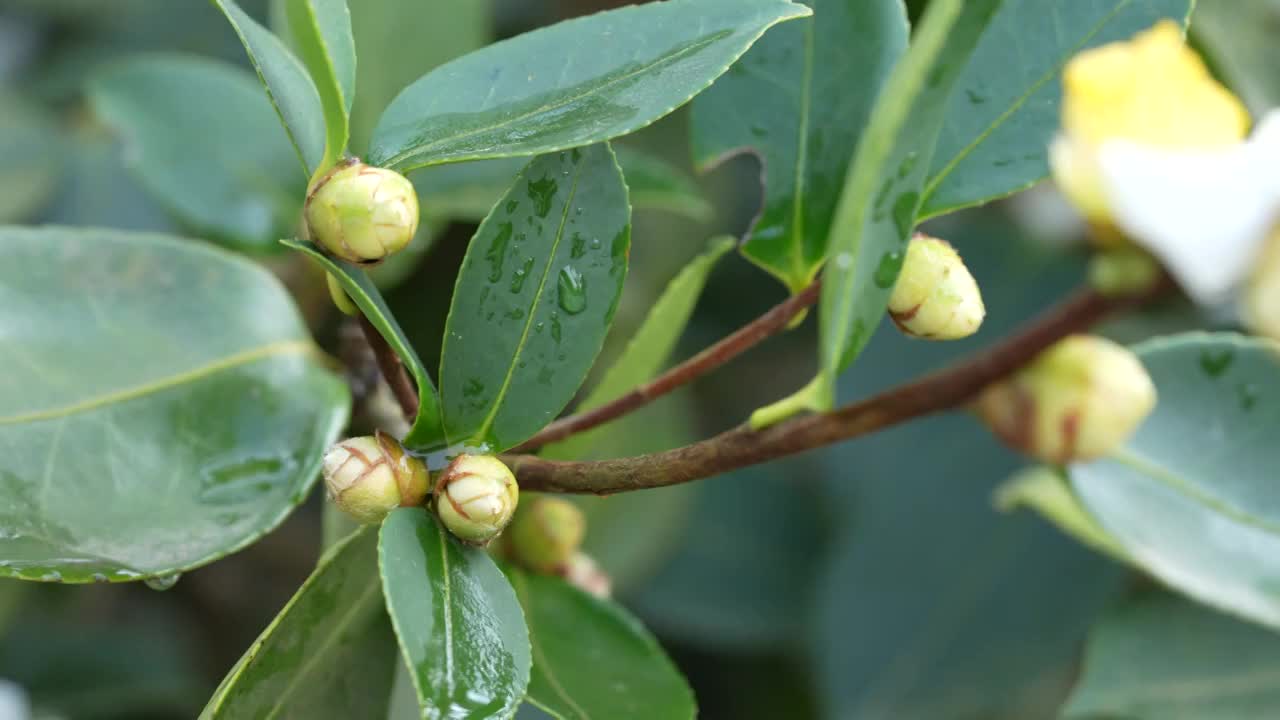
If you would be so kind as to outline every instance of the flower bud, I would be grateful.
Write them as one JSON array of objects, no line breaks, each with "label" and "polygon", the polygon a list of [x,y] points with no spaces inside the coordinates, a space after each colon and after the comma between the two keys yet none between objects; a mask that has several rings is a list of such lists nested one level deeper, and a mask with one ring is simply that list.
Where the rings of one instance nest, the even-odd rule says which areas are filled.
[{"label": "flower bud", "polygon": [[518,487],[514,476],[506,465],[494,456],[462,454],[456,457],[443,472],[437,481],[434,491],[436,512],[447,529],[465,542],[476,545],[485,545],[498,536],[510,521],[518,504]]},{"label": "flower bud", "polygon": [[507,554],[518,563],[531,570],[544,573],[555,572],[566,565],[580,546],[585,534],[585,518],[581,510],[570,501],[560,498],[538,496],[523,504],[517,512],[504,538],[507,545]]},{"label": "flower bud", "polygon": [[1088,274],[1090,285],[1101,294],[1109,297],[1141,293],[1151,289],[1160,281],[1161,269],[1156,260],[1143,250],[1131,246],[1110,248],[1099,252],[1092,257],[1090,261]]},{"label": "flower bud", "polygon": [[357,437],[348,439],[331,447],[324,456],[323,473],[328,494],[338,507],[363,523],[378,523],[395,507],[412,507],[422,505],[429,488],[428,470],[422,460],[409,454],[393,437],[379,431],[375,437]]},{"label": "flower bud", "polygon": [[407,246],[416,233],[419,220],[419,208],[416,190],[408,179],[393,170],[368,166],[356,160],[339,167],[318,182],[307,198],[304,217],[310,239],[338,257],[353,263],[375,264]]},{"label": "flower bud", "polygon": [[1111,341],[1095,336],[1075,335],[1058,342],[1010,378],[986,389],[977,401],[976,410],[985,423],[1011,447],[1048,462],[1062,464],[1104,456],[1124,443],[1153,409],[1157,392],[1143,365],[1131,351]]},{"label": "flower bud", "polygon": [[567,582],[581,590],[601,599],[606,599],[611,596],[612,586],[611,578],[600,568],[593,558],[581,551],[573,554],[566,565],[558,572]]},{"label": "flower bud", "polygon": [[967,337],[977,331],[985,315],[985,308],[976,282],[953,247],[945,241],[917,233],[910,241],[901,271],[888,304],[890,317],[902,332],[916,337],[935,340],[952,340]]},{"label": "flower bud", "polygon": [[326,273],[327,285],[331,298],[337,308],[343,313],[349,316],[357,317],[361,314],[358,308],[335,277],[331,273]]}]

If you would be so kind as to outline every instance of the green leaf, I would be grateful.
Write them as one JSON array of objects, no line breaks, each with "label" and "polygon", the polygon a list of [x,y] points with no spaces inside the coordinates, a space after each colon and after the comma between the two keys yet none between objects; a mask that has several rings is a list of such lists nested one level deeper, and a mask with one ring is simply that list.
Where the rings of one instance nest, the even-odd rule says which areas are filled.
[{"label": "green leaf", "polygon": [[300,212],[304,183],[293,164],[294,151],[257,82],[249,74],[221,62],[180,55],[143,55],[109,66],[94,77],[88,90],[95,112],[125,141],[125,159],[149,191],[195,232],[246,250],[268,251],[279,249],[277,238],[292,232]]},{"label": "green leaf", "polygon": [[570,401],[590,369],[608,331],[625,279],[630,242],[630,211],[625,183],[609,146],[603,144],[537,157],[527,166],[472,239],[457,280],[443,343],[440,376],[445,435],[451,443],[467,442],[499,451],[516,445],[550,422]]},{"label": "green leaf", "polygon": [[356,58],[351,19],[346,0],[285,0],[284,8],[294,43],[316,87],[323,110],[326,133],[324,157],[316,171],[321,174],[340,160],[345,152],[349,136],[349,116],[355,96]]},{"label": "green leaf", "polygon": [[[528,162],[528,158],[504,158],[436,166],[414,172],[411,177],[420,194],[424,214],[473,222],[481,222],[511,186],[515,178]],[[659,158],[630,148],[616,147],[615,152],[629,189],[634,208],[662,210],[697,220],[707,220],[714,211],[695,184],[679,170]]]},{"label": "green leaf", "polygon": [[392,314],[370,276],[359,266],[331,257],[311,242],[293,239],[280,241],[285,245],[301,251],[316,261],[337,279],[352,300],[393,349],[416,384],[419,397],[419,409],[410,430],[401,441],[408,447],[415,450],[428,450],[441,448],[444,438],[436,389],[420,359]]},{"label": "green leaf", "polygon": [[886,76],[907,45],[908,28],[906,10],[901,0],[808,0],[817,17],[775,29],[752,48],[727,74],[693,103],[692,130],[694,163],[705,170],[734,154],[750,150],[761,162],[764,205],[741,249],[746,257],[782,280],[794,293],[810,283],[824,260],[829,231],[850,160]]},{"label": "green leaf", "polygon": [[1269,431],[1280,419],[1280,351],[1274,342],[1226,334],[1191,333],[1147,342],[1136,349],[1160,393],[1157,407],[1126,446],[1107,459],[1070,467],[1070,479],[1081,502],[1138,566],[1172,587],[1213,606],[1274,627],[1280,627],[1280,571],[1273,559],[1280,555],[1280,494],[1274,481],[1280,450]]},{"label": "green leaf", "polygon": [[387,605],[425,717],[440,718],[505,718],[516,712],[530,679],[531,653],[524,617],[514,591],[484,549],[464,545],[443,529],[429,513],[416,507],[395,510],[383,523],[379,544],[379,565]]},{"label": "green leaf", "polygon": [[820,369],[811,403],[816,409],[830,409],[836,376],[854,360],[881,321],[901,265],[905,246],[915,222],[921,190],[950,92],[964,63],[1002,0],[939,0],[931,4],[907,52],[893,70],[880,95],[854,157],[833,220],[820,306]]},{"label": "green leaf", "polygon": [[623,8],[560,23],[486,47],[436,69],[410,86],[394,100],[377,125],[369,154],[372,163],[404,170],[448,162],[546,153],[596,143],[633,132],[661,118],[703,90],[773,24],[810,14],[806,7],[783,0],[669,0],[665,2]]},{"label": "green leaf", "polygon": [[234,0],[212,0],[225,15],[240,39],[302,162],[304,170],[309,175],[317,171],[325,161],[327,131],[325,125],[325,113],[320,94],[306,69],[278,37],[262,26],[241,9]]},{"label": "green leaf", "polygon": [[1276,42],[1276,16],[1280,8],[1274,0],[1196,0],[1192,25],[1192,34],[1228,84],[1237,92],[1255,115],[1260,116],[1268,110],[1280,105],[1280,77],[1275,70],[1280,64],[1280,43]]},{"label": "green leaf", "polygon": [[1254,720],[1273,716],[1280,703],[1280,687],[1275,680],[1280,671],[1280,637],[1172,595],[1152,592],[1112,609],[1094,629],[1086,650],[1083,674],[1062,715],[1067,718],[1124,718],[1128,720]]},{"label": "green leaf", "polygon": [[562,720],[587,720],[606,717],[618,720],[657,718],[674,720],[696,716],[694,698],[688,684],[649,632],[620,606],[585,593],[559,579],[511,569],[506,572],[527,618],[534,662],[527,700]]},{"label": "green leaf", "polygon": [[344,384],[323,365],[284,287],[265,269],[232,255],[189,240],[104,230],[0,229],[0,246],[7,261],[0,272],[6,300],[0,314],[6,340],[0,358],[0,496],[7,499],[0,511],[0,576],[78,582],[163,576],[197,567],[242,548],[274,528],[306,496],[318,474],[321,455],[346,423],[350,401]]},{"label": "green leaf", "polygon": [[418,0],[381,0],[374,2],[358,0],[351,4],[351,21],[358,58],[356,79],[359,90],[351,111],[351,147],[357,154],[365,152],[379,116],[398,93],[419,77],[441,64],[487,44],[491,41],[493,18],[492,0],[468,0],[464,2],[443,3]]},{"label": "green leaf", "polygon": [[312,574],[222,682],[200,716],[201,720],[286,717],[313,720],[385,717],[396,664],[394,636],[383,606],[375,559],[377,533],[365,527],[325,553]]},{"label": "green leaf", "polygon": [[994,496],[996,508],[1003,512],[1009,512],[1024,507],[1037,511],[1061,530],[1091,548],[1121,562],[1129,562],[1123,550],[1086,510],[1072,491],[1066,477],[1059,469],[1047,466],[1034,466],[1020,471],[997,488]]},{"label": "green leaf", "polygon": [[0,223],[24,220],[42,208],[55,190],[61,173],[63,160],[59,137],[56,131],[57,121],[38,105],[18,96],[0,92],[0,157],[5,158],[0,168]]},{"label": "green leaf", "polygon": [[[670,356],[690,319],[710,273],[721,257],[735,246],[733,238],[717,238],[711,242],[707,250],[684,267],[652,306],[643,323],[622,352],[618,360],[578,406],[577,412],[593,409],[614,400],[656,376]],[[547,457],[579,458],[596,443],[603,428],[593,431],[585,432],[545,448],[543,455]]]},{"label": "green leaf", "polygon": [[1073,55],[1087,48],[1126,39],[1163,18],[1174,18],[1185,25],[1193,0],[1085,0],[1065,4],[1048,0],[1006,0],[968,61],[951,97],[923,195],[921,218],[930,217],[992,200],[1030,187],[1048,175],[1047,149],[1060,124],[1061,71]]}]

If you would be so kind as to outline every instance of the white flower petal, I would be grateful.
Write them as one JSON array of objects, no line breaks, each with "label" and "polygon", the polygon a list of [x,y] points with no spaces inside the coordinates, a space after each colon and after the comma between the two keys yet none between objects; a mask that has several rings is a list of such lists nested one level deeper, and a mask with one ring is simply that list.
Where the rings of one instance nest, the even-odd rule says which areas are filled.
[{"label": "white flower petal", "polygon": [[1189,294],[1204,305],[1222,301],[1246,277],[1270,229],[1280,216],[1280,179],[1276,176],[1280,161],[1280,112],[1272,111],[1250,141],[1219,150],[1169,150],[1120,141],[1106,142],[1099,150],[1098,159],[1108,204],[1119,227],[1160,259]]}]

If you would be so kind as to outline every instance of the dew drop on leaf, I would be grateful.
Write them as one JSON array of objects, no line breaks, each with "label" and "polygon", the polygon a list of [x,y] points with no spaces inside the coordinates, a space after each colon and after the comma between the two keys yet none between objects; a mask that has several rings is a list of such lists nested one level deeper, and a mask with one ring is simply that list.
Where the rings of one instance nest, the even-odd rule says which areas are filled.
[{"label": "dew drop on leaf", "polygon": [[145,580],[145,585],[149,588],[156,591],[165,591],[170,589],[175,586],[181,577],[181,573],[174,573],[172,574],[153,577]]},{"label": "dew drop on leaf", "polygon": [[587,300],[586,295],[585,280],[579,271],[571,266],[565,266],[560,272],[558,278],[558,304],[566,312],[570,314],[578,314],[586,308]]}]

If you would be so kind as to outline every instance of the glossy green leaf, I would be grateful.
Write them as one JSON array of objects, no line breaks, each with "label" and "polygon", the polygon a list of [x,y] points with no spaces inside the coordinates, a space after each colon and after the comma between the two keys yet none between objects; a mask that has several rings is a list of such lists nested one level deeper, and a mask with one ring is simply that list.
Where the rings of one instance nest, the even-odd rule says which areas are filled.
[{"label": "glossy green leaf", "polygon": [[727,74],[693,103],[692,130],[694,163],[705,169],[745,150],[759,156],[765,203],[741,249],[745,256],[782,280],[794,293],[810,283],[824,260],[828,234],[850,160],[885,78],[907,45],[908,23],[902,0],[807,0],[816,12],[815,18],[778,27],[759,42]]},{"label": "glossy green leaf", "polygon": [[397,354],[418,389],[419,399],[418,414],[402,442],[413,450],[428,450],[440,447],[444,439],[440,416],[440,406],[435,387],[425,368],[371,278],[362,268],[330,256],[308,241],[284,240],[284,244],[306,254],[315,260],[337,279],[352,300]]},{"label": "glossy green leaf", "polygon": [[994,497],[996,508],[1005,513],[1024,507],[1036,511],[1064,532],[1088,546],[1121,562],[1128,562],[1123,550],[1097,522],[1080,503],[1062,472],[1056,468],[1047,466],[1034,466],[1020,471],[996,489]]},{"label": "glossy green leaf", "polygon": [[773,24],[809,14],[808,8],[783,0],[670,0],[625,8],[567,21],[486,47],[436,69],[410,86],[394,100],[377,124],[369,155],[372,163],[404,170],[440,163],[546,153],[596,143],[633,132],[661,118],[703,90]]},{"label": "glossy green leaf", "polygon": [[607,143],[538,157],[527,166],[472,239],[458,277],[443,342],[440,378],[445,435],[451,443],[466,442],[501,450],[517,445],[551,421],[570,401],[590,369],[608,331],[625,279],[630,242],[630,210],[624,178]]},{"label": "glossy green leaf", "polygon": [[224,63],[182,55],[143,55],[109,66],[94,77],[88,93],[96,114],[116,131],[125,144],[124,158],[148,189],[187,226],[204,237],[212,237],[242,249],[262,251],[278,250],[278,237],[290,233],[297,222],[306,183],[293,164],[294,152],[259,84],[251,75]]},{"label": "glossy green leaf", "polygon": [[820,370],[811,403],[817,410],[830,408],[836,376],[854,360],[881,321],[901,265],[905,246],[915,222],[922,187],[949,96],[959,72],[987,24],[1003,0],[939,0],[931,4],[908,49],[887,80],[853,160],[834,216],[820,306]]},{"label": "glossy green leaf", "polygon": [[260,636],[223,681],[200,716],[201,720],[256,718],[304,718],[315,720],[385,717],[396,663],[394,635],[384,608],[376,558],[377,533],[366,527],[328,550],[306,582]]},{"label": "glossy green leaf", "polygon": [[1272,717],[1280,705],[1280,637],[1175,596],[1149,592],[1111,610],[1094,629],[1086,650],[1083,674],[1061,717],[1073,719],[1122,718],[1129,720],[1251,720]]},{"label": "glossy green leaf", "polygon": [[0,273],[5,293],[0,369],[0,494],[7,501],[0,510],[0,576],[81,582],[163,576],[197,567],[246,546],[275,527],[308,493],[318,474],[321,454],[345,424],[350,400],[343,382],[324,367],[286,291],[272,275],[255,264],[194,241],[104,230],[0,229],[0,246],[7,261]]},{"label": "glossy green leaf", "polygon": [[[712,241],[707,250],[685,266],[653,304],[643,323],[628,343],[619,358],[577,407],[578,412],[593,409],[614,400],[655,377],[668,360],[690,319],[710,273],[721,257],[735,246],[733,238],[719,238]],[[597,441],[604,428],[593,431],[584,432],[545,448],[543,456],[569,459],[582,457]]]},{"label": "glossy green leaf", "polygon": [[378,118],[398,93],[415,80],[441,64],[487,44],[491,41],[493,21],[493,0],[468,0],[464,2],[409,0],[357,0],[350,3],[351,21],[359,61],[356,70],[358,93],[351,111],[351,146],[354,153],[363,154],[367,148]]},{"label": "glossy green leaf", "polygon": [[1185,23],[1194,0],[1075,0],[1066,4],[1052,0],[1006,0],[968,61],[951,97],[923,194],[921,217],[929,217],[989,201],[1030,187],[1048,175],[1047,149],[1060,124],[1061,71],[1072,56],[1083,49],[1125,39],[1166,17]]},{"label": "glossy green leaf", "polygon": [[322,172],[335,164],[345,152],[349,136],[349,115],[355,98],[356,58],[351,19],[346,0],[284,0],[284,9],[294,43],[313,81],[323,109],[326,134],[324,157],[317,171]]},{"label": "glossy green leaf", "polygon": [[495,718],[513,715],[524,696],[530,679],[531,656],[528,632],[520,605],[506,578],[483,549],[464,545],[441,527],[430,513],[416,507],[396,510],[383,522],[379,544],[379,565],[387,605],[420,702],[423,718]]},{"label": "glossy green leaf", "polygon": [[24,220],[39,210],[47,203],[54,191],[60,176],[63,158],[58,135],[55,130],[56,120],[35,103],[9,93],[0,93],[0,157],[5,158],[0,168],[0,223]]},{"label": "glossy green leaf", "polygon": [[1191,28],[1192,34],[1228,84],[1244,101],[1256,116],[1280,105],[1280,74],[1275,71],[1280,65],[1280,44],[1277,40],[1276,19],[1280,13],[1280,7],[1275,0],[1196,0]]},{"label": "glossy green leaf", "polygon": [[585,593],[557,578],[510,569],[507,574],[527,618],[534,662],[528,690],[528,700],[561,720],[587,720],[605,717],[618,720],[658,718],[677,720],[697,715],[693,695],[684,678],[648,631],[620,606]]},{"label": "glossy green leaf", "polygon": [[[496,203],[510,188],[519,172],[528,162],[527,158],[503,158],[499,159],[445,165],[422,169],[412,174],[411,178],[420,193],[423,212],[428,215],[480,222],[487,216]],[[637,209],[661,210],[703,221],[711,216],[712,208],[696,185],[684,174],[660,158],[630,148],[616,147],[615,152],[629,189],[632,204]]]},{"label": "glossy green leaf", "polygon": [[325,113],[320,94],[306,69],[280,39],[252,18],[232,0],[212,0],[225,15],[242,42],[254,67],[296,150],[308,175],[316,171],[324,161],[326,153],[326,138]]},{"label": "glossy green leaf", "polygon": [[1126,446],[1107,459],[1070,467],[1070,477],[1080,501],[1138,566],[1174,588],[1211,605],[1274,627],[1280,627],[1280,492],[1274,481],[1280,450],[1270,431],[1280,420],[1280,351],[1274,342],[1231,335],[1193,333],[1145,342],[1136,349],[1160,393],[1157,407]]}]

